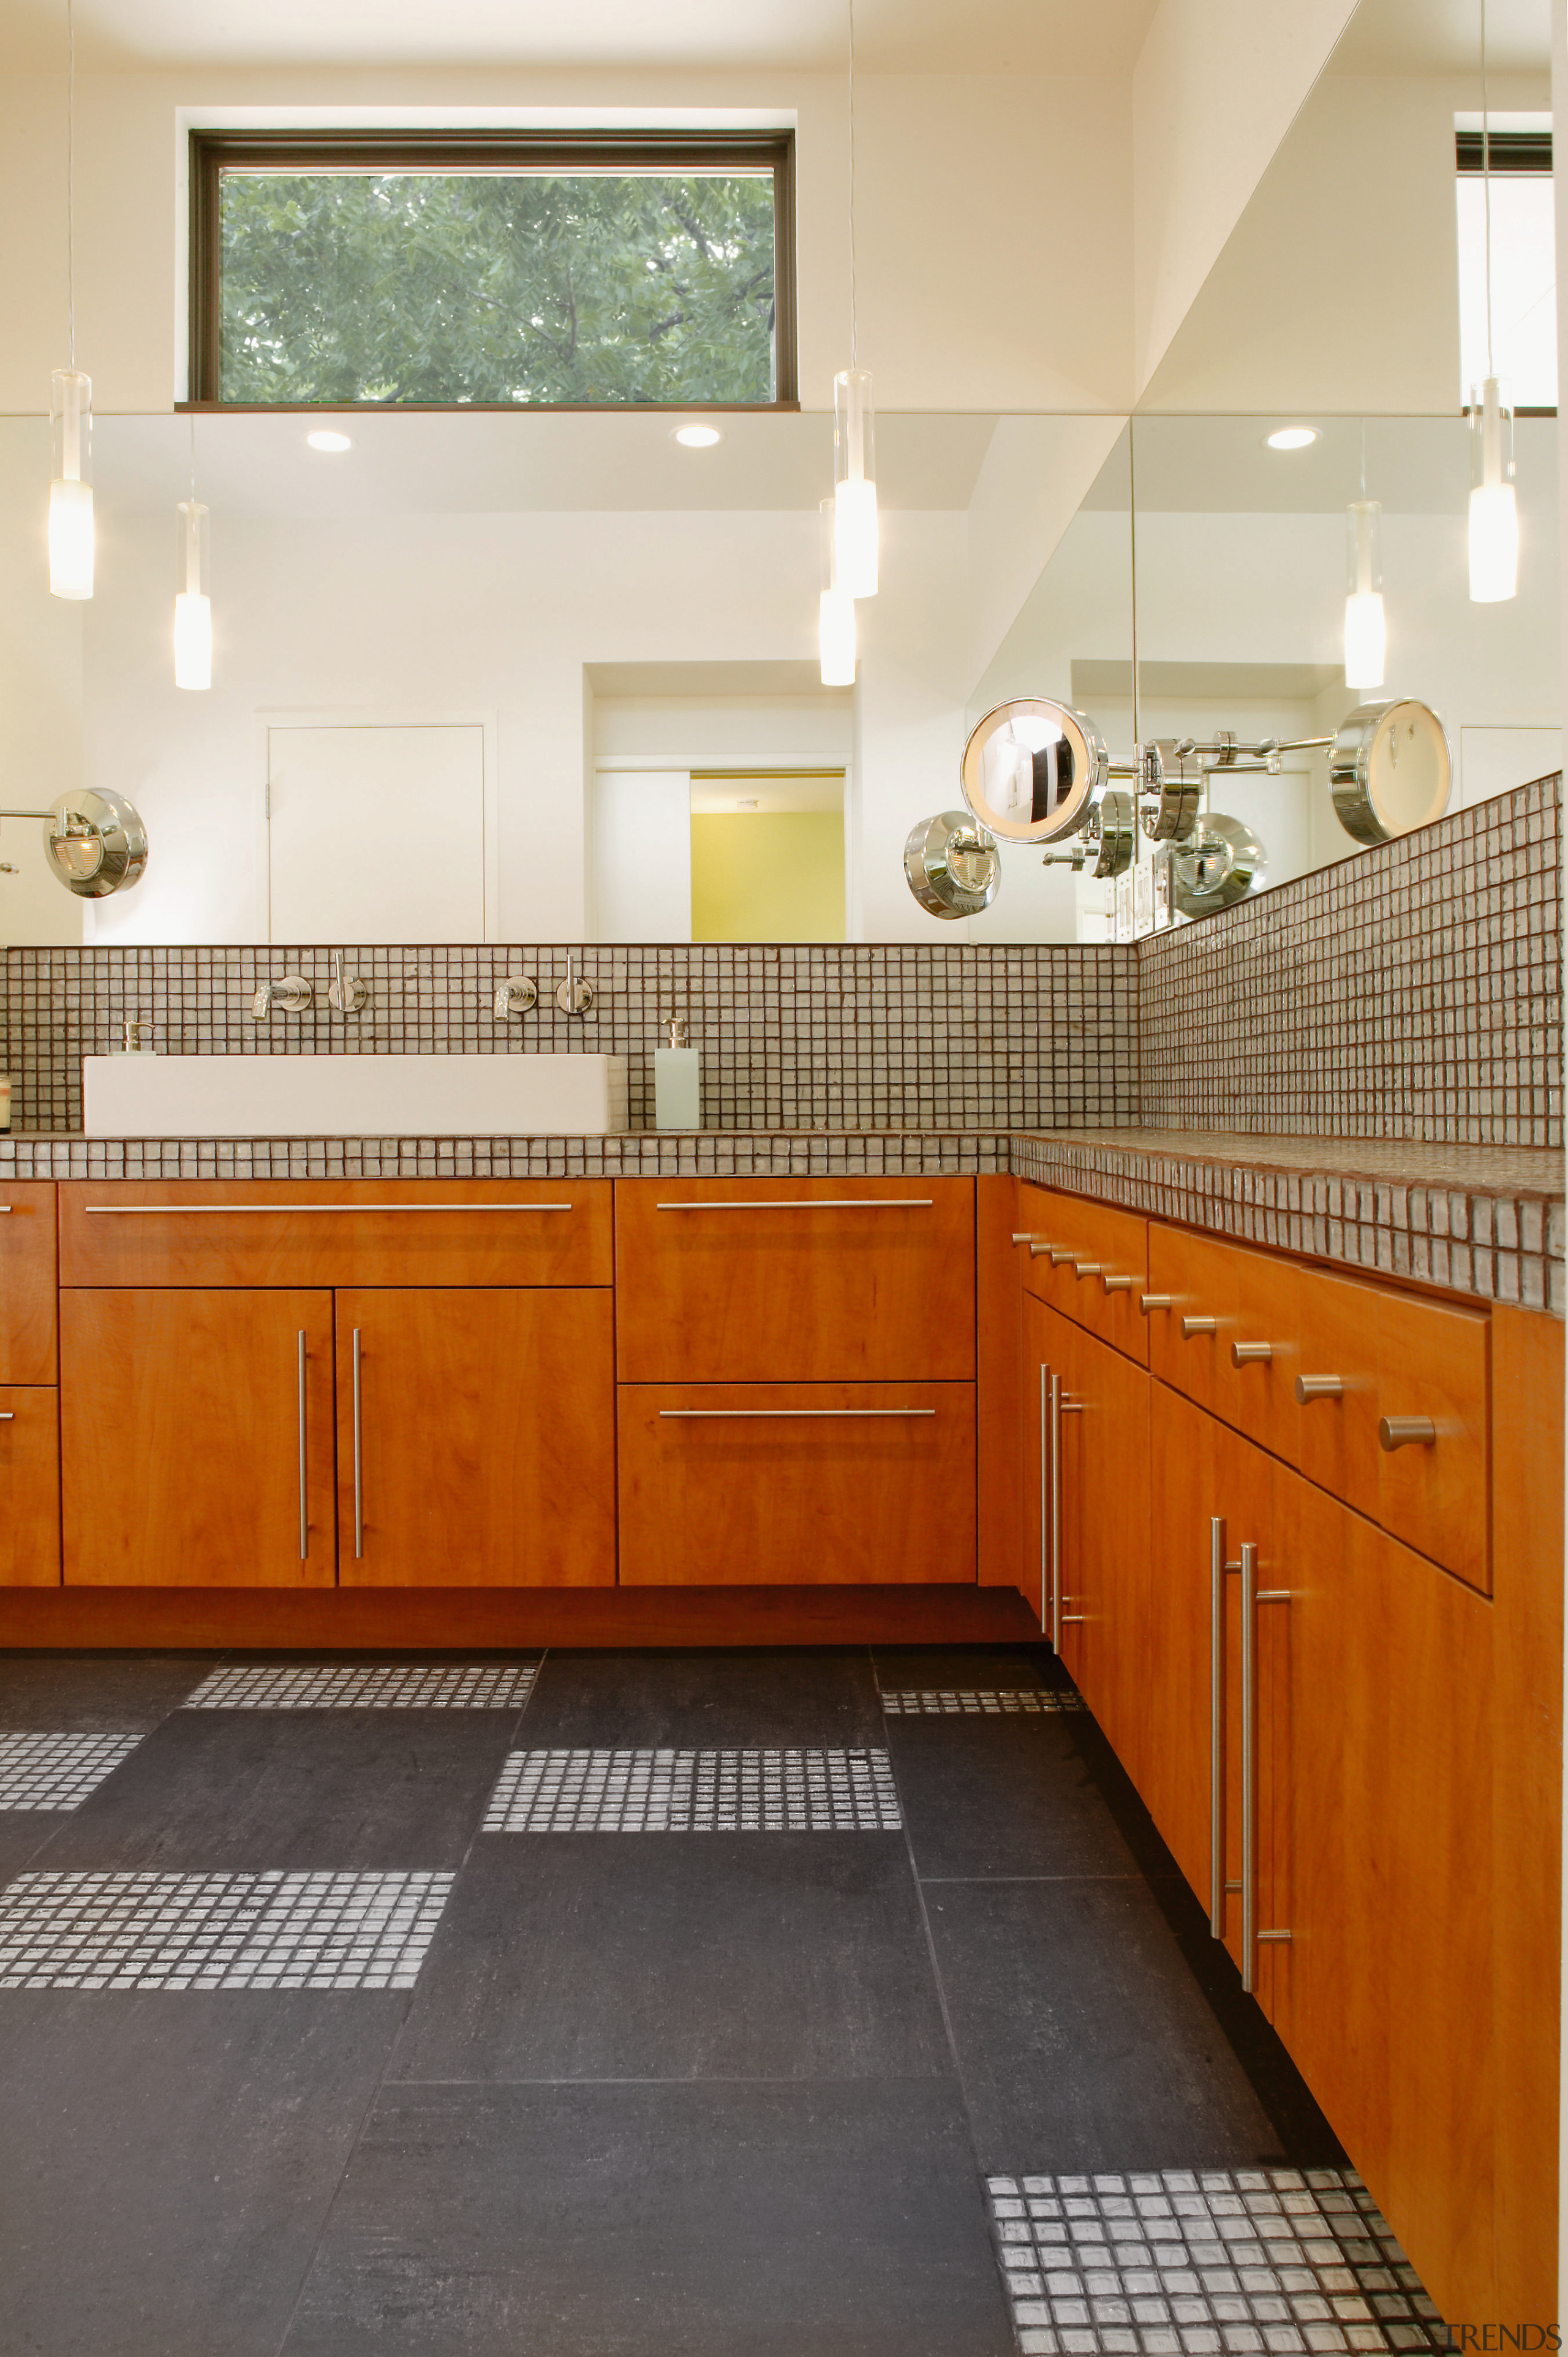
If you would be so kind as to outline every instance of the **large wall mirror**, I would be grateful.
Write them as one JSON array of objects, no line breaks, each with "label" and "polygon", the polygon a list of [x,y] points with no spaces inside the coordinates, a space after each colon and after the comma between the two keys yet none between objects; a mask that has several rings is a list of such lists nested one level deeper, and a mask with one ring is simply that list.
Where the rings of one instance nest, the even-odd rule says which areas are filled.
[{"label": "large wall mirror", "polygon": [[[685,448],[664,414],[354,414],[342,449],[317,449],[305,415],[170,416],[102,416],[94,431],[99,585],[85,605],[48,597],[43,551],[48,421],[0,419],[0,678],[9,806],[40,807],[77,785],[129,795],[146,821],[152,858],[136,889],[89,906],[49,880],[29,829],[0,822],[0,942],[1102,941],[1149,929],[1161,912],[1150,845],[1117,877],[1058,843],[1003,845],[1000,887],[947,922],[906,887],[905,850],[916,827],[960,806],[960,758],[974,723],[1009,698],[1050,699],[1090,717],[1116,770],[1138,741],[1322,740],[1369,699],[1418,698],[1445,729],[1455,811],[1559,766],[1562,723],[1548,0],[1513,0],[1490,11],[1495,367],[1513,388],[1520,551],[1517,596],[1473,603],[1466,563],[1472,456],[1464,404],[1485,354],[1476,31],[1469,11],[1362,0],[1131,415],[883,414],[877,430],[882,587],[860,607],[856,685],[823,687],[816,658],[821,500],[832,480],[832,419],[823,414],[726,415],[719,445]],[[1324,747],[1202,781],[1205,820],[1236,829],[1253,891],[1363,852],[1337,817]],[[193,483],[211,511],[212,686],[190,693],[173,682],[174,509]],[[1373,502],[1387,649],[1380,688],[1346,683],[1348,520]]]}]

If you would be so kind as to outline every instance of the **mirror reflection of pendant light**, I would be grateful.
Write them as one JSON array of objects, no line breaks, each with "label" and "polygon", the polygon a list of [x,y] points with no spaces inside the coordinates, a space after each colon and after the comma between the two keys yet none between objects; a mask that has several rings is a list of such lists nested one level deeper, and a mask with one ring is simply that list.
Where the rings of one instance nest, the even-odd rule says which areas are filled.
[{"label": "mirror reflection of pendant light", "polygon": [[69,367],[52,373],[50,407],[52,458],[48,534],[50,591],[59,597],[75,600],[90,599],[93,594],[94,526],[91,468],[91,381],[75,367],[74,269],[74,33],[72,0],[67,0],[68,44],[68,302]]},{"label": "mirror reflection of pendant light", "polygon": [[1486,250],[1485,265],[1487,375],[1480,387],[1472,386],[1469,413],[1471,463],[1468,533],[1470,597],[1473,602],[1502,602],[1516,597],[1518,585],[1519,528],[1515,479],[1512,412],[1495,372],[1492,334],[1491,237],[1489,179],[1489,122],[1486,38],[1486,0],[1480,0],[1483,192]]},{"label": "mirror reflection of pendant light", "polygon": [[1380,545],[1380,502],[1366,498],[1365,423],[1362,426],[1361,497],[1349,504],[1347,512],[1348,561],[1344,626],[1344,672],[1346,687],[1358,690],[1379,688],[1383,684],[1386,656],[1386,626],[1381,576]]},{"label": "mirror reflection of pendant light", "polygon": [[207,586],[209,567],[209,510],[195,498],[195,416],[191,420],[191,498],[177,503],[176,579],[174,626],[175,683],[177,689],[209,690],[211,683],[211,615]]},{"label": "mirror reflection of pendant light", "polygon": [[822,576],[819,612],[820,679],[824,686],[854,685],[856,671],[856,621],[854,598],[838,583],[836,547],[836,500],[830,498],[821,501]]},{"label": "mirror reflection of pendant light", "polygon": [[838,588],[854,599],[876,595],[878,584],[878,527],[874,442],[875,426],[871,373],[858,367],[854,217],[854,0],[848,0],[849,51],[849,229],[851,294],[851,366],[834,377],[834,522]]}]

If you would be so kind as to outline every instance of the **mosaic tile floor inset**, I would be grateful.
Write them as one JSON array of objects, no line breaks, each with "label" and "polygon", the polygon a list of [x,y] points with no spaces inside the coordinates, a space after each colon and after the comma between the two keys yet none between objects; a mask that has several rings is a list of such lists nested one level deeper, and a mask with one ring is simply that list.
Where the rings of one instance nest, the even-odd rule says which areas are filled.
[{"label": "mosaic tile floor inset", "polygon": [[21,1876],[0,1892],[0,1990],[406,1989],[413,1986],[455,1878],[451,1872],[271,1872],[211,1874],[36,1873]]},{"label": "mosaic tile floor inset", "polygon": [[994,2231],[1024,2357],[1329,2357],[1330,2352],[1426,2351],[1448,2346],[1447,2331],[1360,2179],[1351,2171],[1272,2169],[1239,2171],[1175,2170],[1122,2175],[990,2177],[987,2183]]},{"label": "mosaic tile floor inset", "polygon": [[482,1830],[491,1833],[899,1831],[903,1824],[888,1754],[881,1749],[535,1749],[510,1753],[490,1798]]},{"label": "mosaic tile floor inset", "polygon": [[68,1812],[75,1809],[136,1749],[142,1738],[139,1735],[36,1731],[0,1732],[0,1810]]},{"label": "mosaic tile floor inset", "polygon": [[233,1665],[215,1670],[195,1688],[183,1706],[186,1709],[262,1709],[385,1708],[493,1709],[516,1708],[527,1701],[537,1674],[538,1663],[490,1663],[428,1666],[343,1663],[321,1665]]},{"label": "mosaic tile floor inset", "polygon": [[1071,1689],[951,1689],[885,1692],[881,1698],[885,1716],[926,1716],[1033,1714],[1083,1711],[1082,1696]]}]

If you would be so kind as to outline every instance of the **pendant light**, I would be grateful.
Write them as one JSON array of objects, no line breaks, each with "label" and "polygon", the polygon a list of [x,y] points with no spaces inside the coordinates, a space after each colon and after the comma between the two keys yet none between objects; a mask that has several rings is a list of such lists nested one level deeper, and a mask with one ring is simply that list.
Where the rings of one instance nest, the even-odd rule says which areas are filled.
[{"label": "pendant light", "polygon": [[854,0],[848,0],[851,330],[851,365],[834,377],[834,522],[837,587],[853,599],[875,596],[878,584],[878,526],[874,445],[875,423],[871,373],[858,367],[854,214]]},{"label": "pendant light", "polygon": [[177,503],[176,571],[177,586],[174,619],[175,685],[183,690],[209,690],[211,683],[211,604],[206,587],[209,567],[209,509],[196,500],[195,418],[190,421],[190,499]]},{"label": "pendant light", "polygon": [[854,597],[839,585],[837,563],[836,499],[831,497],[821,501],[822,580],[819,610],[819,645],[821,682],[825,686],[854,685],[856,673],[856,621]]},{"label": "pendant light", "polygon": [[94,527],[91,469],[91,380],[75,367],[74,267],[74,31],[72,0],[67,0],[68,42],[68,305],[69,367],[52,373],[50,407],[52,461],[48,533],[50,593],[73,601],[91,598],[93,593]]},{"label": "pendant light", "polygon": [[1503,602],[1517,596],[1519,538],[1511,403],[1506,402],[1494,368],[1492,318],[1489,129],[1486,36],[1486,0],[1480,0],[1483,188],[1486,250],[1485,265],[1487,374],[1480,387],[1472,386],[1469,411],[1471,472],[1468,524],[1470,596],[1473,602]]},{"label": "pendant light", "polygon": [[1380,502],[1366,498],[1366,436],[1362,421],[1361,496],[1348,505],[1348,561],[1344,626],[1344,675],[1347,687],[1357,690],[1376,689],[1383,684],[1386,656],[1386,625],[1381,577],[1380,542]]}]

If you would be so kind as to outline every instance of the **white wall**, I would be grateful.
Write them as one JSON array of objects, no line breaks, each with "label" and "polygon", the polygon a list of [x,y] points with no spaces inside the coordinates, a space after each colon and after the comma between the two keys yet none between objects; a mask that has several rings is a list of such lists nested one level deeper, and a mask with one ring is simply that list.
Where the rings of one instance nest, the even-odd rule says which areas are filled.
[{"label": "white wall", "polygon": [[[87,608],[50,597],[47,591],[46,506],[40,487],[48,482],[50,443],[47,421],[10,426],[5,444],[7,464],[0,467],[0,808],[41,809],[81,780],[83,620]],[[0,946],[80,942],[83,903],[59,888],[47,866],[36,822],[0,822],[0,861],[17,872],[0,875]]]}]

